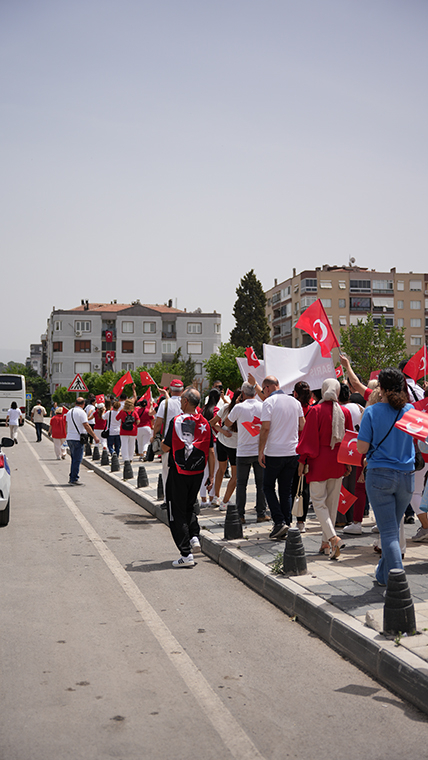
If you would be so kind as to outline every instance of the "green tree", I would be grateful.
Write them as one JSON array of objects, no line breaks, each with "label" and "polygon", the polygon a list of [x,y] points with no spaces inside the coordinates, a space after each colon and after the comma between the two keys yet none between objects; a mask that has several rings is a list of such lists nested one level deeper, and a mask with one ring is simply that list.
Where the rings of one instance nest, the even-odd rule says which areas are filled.
[{"label": "green tree", "polygon": [[347,355],[354,370],[367,383],[371,372],[391,366],[396,368],[400,361],[407,357],[404,328],[396,328],[386,329],[385,319],[383,315],[379,326],[375,325],[371,314],[369,314],[366,322],[359,320],[357,325],[351,325],[346,330],[341,328],[341,351]]},{"label": "green tree", "polygon": [[207,372],[207,378],[211,387],[215,380],[221,380],[224,386],[225,390],[229,387],[233,391],[242,384],[242,378],[236,360],[237,357],[244,357],[246,350],[242,347],[236,347],[230,343],[222,343],[219,348],[219,353],[214,353],[204,362],[204,366]]},{"label": "green tree", "polygon": [[48,382],[43,378],[30,366],[21,363],[9,362],[7,366],[3,371],[8,374],[21,374],[25,376],[26,386],[26,392],[33,394],[33,400],[30,404],[30,406],[34,404],[37,399],[41,399],[43,407],[44,405],[50,411],[51,401],[51,396]]},{"label": "green tree", "polygon": [[235,319],[236,324],[230,334],[230,341],[235,347],[245,346],[252,346],[259,357],[263,355],[263,343],[268,343],[270,339],[270,332],[265,312],[266,300],[262,285],[252,269],[242,278],[236,290],[237,298],[232,312]]}]

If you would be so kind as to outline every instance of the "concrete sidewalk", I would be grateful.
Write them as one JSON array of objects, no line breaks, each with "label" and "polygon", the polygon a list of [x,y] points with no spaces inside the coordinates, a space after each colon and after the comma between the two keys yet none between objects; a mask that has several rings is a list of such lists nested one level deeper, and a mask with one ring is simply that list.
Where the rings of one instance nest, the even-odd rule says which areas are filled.
[{"label": "concrete sidewalk", "polygon": [[[402,637],[398,643],[382,635],[384,589],[374,584],[374,571],[379,558],[372,548],[376,536],[371,533],[373,519],[365,518],[362,536],[343,536],[346,544],[338,561],[330,561],[327,556],[317,554],[322,539],[319,523],[313,514],[309,513],[306,533],[302,535],[308,567],[307,575],[288,577],[273,574],[271,566],[277,556],[284,551],[285,541],[271,541],[268,537],[272,523],[256,523],[254,482],[250,477],[246,518],[242,540],[224,541],[224,513],[217,508],[202,507],[199,517],[203,552],[250,587],[317,634],[337,650],[423,711],[428,714],[428,545],[410,541],[419,524],[405,526],[407,546],[404,565],[416,610],[417,636]],[[144,464],[149,478],[149,487],[137,489],[138,461],[133,462],[134,479],[123,481],[122,472],[110,473],[110,466],[104,466],[88,457],[84,457],[83,464],[163,522],[167,523],[167,515],[157,498],[157,483],[161,468],[159,460]],[[175,548],[171,543],[171,559],[175,557]]]}]

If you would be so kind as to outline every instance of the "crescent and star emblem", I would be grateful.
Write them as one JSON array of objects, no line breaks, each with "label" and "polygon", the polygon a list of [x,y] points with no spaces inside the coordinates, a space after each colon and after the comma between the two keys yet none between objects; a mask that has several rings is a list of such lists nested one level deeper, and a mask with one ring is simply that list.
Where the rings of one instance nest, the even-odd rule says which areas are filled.
[{"label": "crescent and star emblem", "polygon": [[314,335],[317,341],[319,342],[323,342],[326,338],[328,334],[328,331],[326,326],[320,319],[316,319],[313,324],[313,329],[318,324],[319,324],[321,331],[321,336],[319,337],[318,338],[317,334],[314,329]]}]

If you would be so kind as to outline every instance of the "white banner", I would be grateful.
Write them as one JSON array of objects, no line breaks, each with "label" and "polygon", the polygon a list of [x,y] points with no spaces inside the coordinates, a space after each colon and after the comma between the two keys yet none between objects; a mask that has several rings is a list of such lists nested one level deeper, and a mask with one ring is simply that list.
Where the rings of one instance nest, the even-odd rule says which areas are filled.
[{"label": "white banner", "polygon": [[263,380],[266,375],[264,368],[264,361],[260,361],[260,363],[258,367],[249,366],[246,358],[236,358],[241,375],[244,381],[248,381],[248,374],[250,373],[254,376],[257,383],[261,386]]},{"label": "white banner", "polygon": [[312,390],[321,388],[323,381],[328,378],[336,378],[334,365],[332,358],[322,358],[320,347],[316,341],[307,346],[298,349],[280,347],[264,344],[264,360],[265,376],[272,375],[278,378],[282,390],[287,394],[292,393],[295,384],[300,381],[306,381]]}]

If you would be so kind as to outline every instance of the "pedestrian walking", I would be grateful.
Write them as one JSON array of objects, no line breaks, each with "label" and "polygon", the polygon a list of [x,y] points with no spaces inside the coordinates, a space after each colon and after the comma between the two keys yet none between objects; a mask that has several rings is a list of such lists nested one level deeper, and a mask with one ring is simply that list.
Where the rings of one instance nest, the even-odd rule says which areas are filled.
[{"label": "pedestrian walking", "polygon": [[14,441],[15,444],[18,444],[18,433],[19,423],[22,418],[23,420],[23,415],[21,411],[18,407],[16,402],[13,401],[7,413],[6,420],[6,425],[9,425],[10,436]]},{"label": "pedestrian walking", "polygon": [[[165,389],[165,397],[159,405],[157,410],[152,435],[150,440],[151,444],[159,434],[164,439],[172,419],[181,412],[181,405],[180,398],[184,388],[182,381],[178,379],[173,379],[170,384],[169,395]],[[162,475],[164,494],[166,493],[166,483],[168,475],[168,464],[169,458],[162,452]]]},{"label": "pedestrian walking", "polygon": [[66,455],[66,438],[67,434],[66,425],[66,419],[62,407],[57,406],[55,410],[55,414],[51,417],[49,425],[49,436],[51,436],[54,444],[54,449],[57,460],[65,459]]},{"label": "pedestrian walking", "polygon": [[35,425],[36,433],[36,442],[41,442],[42,438],[42,427],[43,419],[46,415],[46,409],[42,406],[40,398],[36,403],[31,412],[31,419]]},{"label": "pedestrian walking", "polygon": [[135,451],[135,445],[137,433],[138,415],[134,408],[134,402],[131,398],[127,398],[124,402],[124,407],[120,410],[116,416],[116,419],[121,422],[120,433],[121,447],[122,457],[124,461],[132,462]]},{"label": "pedestrian walking", "polygon": [[106,423],[106,429],[108,432],[107,441],[107,445],[110,455],[112,455],[113,451],[119,456],[121,448],[121,440],[120,435],[121,421],[116,418],[121,408],[120,400],[114,400],[111,404],[112,408],[104,413],[103,418]]},{"label": "pedestrian walking", "polygon": [[71,464],[69,478],[69,485],[82,485],[79,480],[80,465],[83,457],[85,439],[89,436],[97,443],[99,443],[99,439],[94,432],[88,422],[87,415],[83,408],[86,400],[82,397],[77,397],[74,408],[69,411],[66,416],[67,436],[67,442],[71,457]]}]

